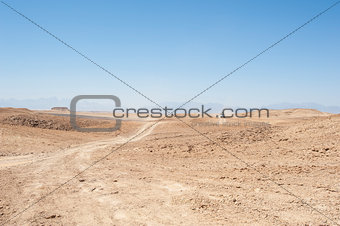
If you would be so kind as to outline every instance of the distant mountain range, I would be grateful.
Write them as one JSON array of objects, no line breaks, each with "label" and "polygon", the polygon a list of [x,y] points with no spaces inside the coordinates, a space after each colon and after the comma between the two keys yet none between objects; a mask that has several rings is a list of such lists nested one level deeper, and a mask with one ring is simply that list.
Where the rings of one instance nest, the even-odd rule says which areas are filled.
[{"label": "distant mountain range", "polygon": [[[259,108],[278,109],[276,110],[285,109],[300,108],[309,109],[313,109],[318,110],[322,112],[335,113],[340,113],[340,106],[327,106],[315,103],[303,103],[299,104],[289,103],[282,103],[278,104],[274,104],[263,106],[251,106],[254,108]],[[247,108],[247,109],[250,107],[240,106],[226,106],[222,104],[218,103],[206,103],[208,104],[204,104],[205,108],[205,109],[210,108],[212,113],[219,113],[221,112],[223,108]],[[176,102],[164,102],[160,104],[162,105],[161,106],[173,107],[172,108],[181,106],[184,103]],[[199,108],[202,104],[203,103],[190,102],[183,107],[187,109],[190,108]]]},{"label": "distant mountain range", "polygon": [[[62,98],[64,99],[59,99],[55,97],[49,98],[27,99],[22,100],[14,99],[0,99],[0,107],[10,107],[25,108],[37,110],[43,110],[50,109],[53,107],[69,107],[70,103],[70,99]],[[323,112],[334,113],[340,113],[340,106],[326,106],[321,104],[313,103],[302,103],[298,104],[290,103],[282,103],[278,104],[274,104],[263,106],[252,106],[255,107],[261,108],[260,107],[271,109],[283,109],[298,108],[315,109]],[[84,100],[77,110],[86,111],[110,111],[114,108],[114,104],[110,105],[109,102],[92,101],[88,101]],[[236,106],[226,106],[222,104],[218,103],[207,103],[203,105],[205,109],[211,108],[211,113],[219,113],[223,108],[227,107],[236,108]],[[166,106],[169,108],[175,108],[180,106],[184,103],[180,102],[163,102],[159,104],[162,106]],[[192,108],[200,108],[203,103],[191,102],[184,106],[185,109]],[[136,107],[134,106],[124,106],[124,102],[122,107]],[[145,108],[152,108],[150,105]],[[158,106],[152,106],[155,108]]]},{"label": "distant mountain range", "polygon": [[0,107],[8,107],[25,108],[37,110],[43,110],[50,109],[53,107],[69,107],[70,103],[70,100],[64,99],[59,99],[55,97],[50,97],[52,98],[48,98],[28,99],[19,100],[17,99],[0,99]]}]

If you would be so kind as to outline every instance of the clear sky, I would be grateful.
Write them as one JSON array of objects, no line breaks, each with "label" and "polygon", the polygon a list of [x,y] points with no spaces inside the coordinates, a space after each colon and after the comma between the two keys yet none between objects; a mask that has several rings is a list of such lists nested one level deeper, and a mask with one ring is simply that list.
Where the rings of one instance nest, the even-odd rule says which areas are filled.
[{"label": "clear sky", "polygon": [[[149,97],[157,102],[184,102],[261,51],[335,2],[334,0],[315,1],[275,0],[261,1],[241,0],[201,1],[195,0],[165,1],[32,1],[7,0],[6,2],[122,79]],[[259,58],[199,97],[195,102],[217,102],[225,105],[256,106],[286,102],[294,103],[311,102],[327,105],[340,106],[340,4]],[[122,102],[131,105],[152,105],[149,102],[33,25],[0,3],[0,99],[49,98],[47,97],[70,98],[82,94],[111,94],[119,96]]]}]

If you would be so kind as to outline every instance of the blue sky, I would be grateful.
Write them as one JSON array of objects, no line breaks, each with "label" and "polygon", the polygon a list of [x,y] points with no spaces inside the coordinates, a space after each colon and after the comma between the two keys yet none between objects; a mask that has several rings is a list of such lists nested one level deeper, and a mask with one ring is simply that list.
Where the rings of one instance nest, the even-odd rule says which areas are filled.
[{"label": "blue sky", "polygon": [[[336,1],[230,1],[99,1],[35,1],[6,1],[6,2],[122,79],[149,97],[157,102],[184,102],[264,49]],[[340,4],[253,62],[237,72],[198,98],[195,102],[214,102],[232,106],[261,106],[284,102],[291,103],[300,103],[311,102],[326,105],[340,106]],[[81,94],[110,94],[119,96],[123,104],[138,106],[152,104],[45,33],[0,3],[0,99],[30,99],[54,97],[68,99]]]}]

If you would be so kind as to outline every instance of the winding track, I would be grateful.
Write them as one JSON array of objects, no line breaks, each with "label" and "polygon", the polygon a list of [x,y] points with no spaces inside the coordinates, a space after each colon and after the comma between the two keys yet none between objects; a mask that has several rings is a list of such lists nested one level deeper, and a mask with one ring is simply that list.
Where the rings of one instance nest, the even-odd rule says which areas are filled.
[{"label": "winding track", "polygon": [[[11,167],[24,164],[30,164],[50,159],[53,159],[81,151],[85,153],[90,153],[102,148],[105,148],[114,145],[121,144],[126,142],[137,134],[141,133],[144,130],[151,126],[153,122],[147,122],[135,133],[129,136],[125,137],[118,136],[112,139],[102,140],[91,142],[86,143],[72,148],[62,149],[50,156],[40,156],[34,155],[16,156],[4,157],[0,158],[0,169],[2,168]],[[134,142],[142,139],[152,133],[152,132],[157,125],[164,123],[165,122],[161,122],[147,130],[131,141]]]}]

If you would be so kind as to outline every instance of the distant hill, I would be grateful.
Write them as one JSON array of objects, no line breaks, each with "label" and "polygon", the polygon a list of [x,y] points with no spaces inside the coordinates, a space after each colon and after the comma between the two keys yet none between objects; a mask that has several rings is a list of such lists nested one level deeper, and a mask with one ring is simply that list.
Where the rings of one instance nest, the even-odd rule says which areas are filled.
[{"label": "distant hill", "polygon": [[279,104],[274,104],[266,106],[264,107],[270,109],[275,109],[279,110],[284,109],[314,109],[323,112],[332,113],[336,114],[340,113],[340,107],[338,106],[327,106],[315,103],[303,103],[299,104],[287,103],[283,103]]},{"label": "distant hill", "polygon": [[[49,98],[27,99],[20,100],[16,99],[0,99],[0,107],[5,107],[26,108],[35,110],[40,109],[48,110],[56,106],[69,106],[71,99],[59,99],[55,97]],[[339,114],[340,112],[340,106],[326,106],[321,104],[313,103],[281,103],[277,104],[272,104],[264,106],[237,106],[240,107],[264,108],[281,110],[282,109],[294,109],[298,108],[303,109],[315,109],[319,111],[324,112]],[[102,103],[99,101],[83,101],[86,104],[78,106],[78,110],[91,111],[110,111],[114,108],[114,104]],[[220,113],[222,109],[228,107],[232,108],[236,108],[236,106],[226,106],[225,103],[204,103],[205,108],[212,108],[211,113]],[[162,106],[166,106],[170,108],[175,108],[180,106],[185,102],[161,102],[160,105]],[[194,108],[201,107],[202,103],[194,102],[190,102],[183,107],[187,109],[190,108]],[[128,107],[138,107],[136,106],[125,106],[123,101],[121,106]],[[152,107],[148,104],[147,109]],[[156,106],[151,106],[153,107],[158,107]]]}]

